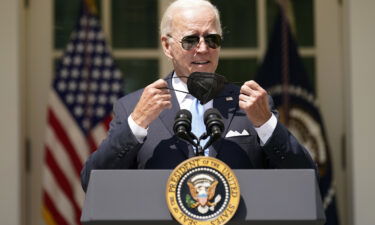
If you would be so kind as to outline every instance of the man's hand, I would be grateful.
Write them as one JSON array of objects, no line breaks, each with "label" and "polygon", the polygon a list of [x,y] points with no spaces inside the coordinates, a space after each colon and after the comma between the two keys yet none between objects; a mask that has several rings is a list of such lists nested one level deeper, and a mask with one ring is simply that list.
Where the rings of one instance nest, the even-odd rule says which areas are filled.
[{"label": "man's hand", "polygon": [[272,114],[269,108],[268,95],[266,91],[254,81],[252,80],[246,82],[241,86],[239,100],[239,104],[240,108],[246,112],[248,119],[252,122],[255,127],[259,127],[269,120]]},{"label": "man's hand", "polygon": [[167,81],[160,79],[145,87],[140,99],[131,115],[135,123],[144,128],[147,128],[151,122],[157,118],[164,109],[172,107],[171,100],[171,96],[167,87]]}]

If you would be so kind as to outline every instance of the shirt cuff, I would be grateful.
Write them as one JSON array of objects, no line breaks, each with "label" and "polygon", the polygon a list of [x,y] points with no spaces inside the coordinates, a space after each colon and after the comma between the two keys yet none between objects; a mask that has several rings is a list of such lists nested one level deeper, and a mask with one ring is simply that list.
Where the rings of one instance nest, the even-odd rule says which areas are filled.
[{"label": "shirt cuff", "polygon": [[277,119],[273,113],[271,117],[266,123],[265,123],[261,126],[255,129],[260,139],[260,145],[263,146],[265,146],[264,145],[272,135],[274,130],[275,130],[277,123]]},{"label": "shirt cuff", "polygon": [[147,129],[144,128],[135,123],[130,114],[130,116],[128,118],[128,124],[132,132],[136,138],[139,143],[143,143],[144,141],[144,139],[147,135]]}]

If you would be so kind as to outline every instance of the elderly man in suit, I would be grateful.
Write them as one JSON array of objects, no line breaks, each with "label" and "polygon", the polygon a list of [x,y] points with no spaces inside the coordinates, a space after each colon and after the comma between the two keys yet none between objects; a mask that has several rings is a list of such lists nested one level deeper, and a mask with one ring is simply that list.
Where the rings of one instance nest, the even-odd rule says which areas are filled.
[{"label": "elderly man in suit", "polygon": [[[107,137],[100,146],[88,159],[81,173],[83,189],[87,188],[91,169],[172,169],[185,160],[194,155],[194,150],[191,144],[179,139],[173,132],[173,121],[179,109],[190,109],[198,100],[188,92],[187,81],[190,74],[194,72],[215,72],[218,65],[222,32],[218,10],[207,0],[177,0],[168,7],[161,21],[161,41],[165,55],[173,62],[174,70],[164,79],[160,79],[142,89],[127,95],[117,101],[114,107],[115,117],[110,125],[110,130]],[[269,168],[316,168],[308,153],[278,120],[278,114],[273,108],[272,99],[268,96],[266,91],[254,81],[247,81],[240,87],[227,83],[221,90],[217,97],[202,105],[203,109],[216,108],[222,115],[225,128],[222,137],[209,148],[205,155],[218,158],[234,169]],[[179,90],[185,92],[174,92],[169,89]]]}]

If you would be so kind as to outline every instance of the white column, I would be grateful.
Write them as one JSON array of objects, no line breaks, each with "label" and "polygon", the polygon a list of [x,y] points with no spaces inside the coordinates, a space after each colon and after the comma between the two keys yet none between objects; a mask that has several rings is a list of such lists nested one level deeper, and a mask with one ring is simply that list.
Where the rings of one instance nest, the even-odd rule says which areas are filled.
[{"label": "white column", "polygon": [[351,174],[349,182],[350,193],[350,201],[348,205],[352,206],[352,220],[347,224],[360,225],[366,225],[375,224],[375,177],[374,173],[375,169],[374,159],[375,159],[374,135],[375,123],[375,75],[374,71],[375,61],[375,28],[374,24],[375,18],[375,0],[346,0],[344,3],[345,52],[346,92],[345,98],[348,100],[347,110],[348,152],[349,169]]},{"label": "white column", "polygon": [[21,142],[22,138],[21,123],[21,95],[20,90],[21,65],[20,33],[21,29],[20,23],[22,15],[19,0],[6,0],[1,2],[0,13],[0,28],[1,32],[0,39],[0,105],[0,176],[1,183],[0,199],[0,224],[7,225],[17,225],[22,223],[22,212],[21,195],[22,191],[21,178],[22,165],[21,161],[21,151],[22,147]]},{"label": "white column", "polygon": [[345,133],[345,122],[344,115],[345,115],[343,94],[345,90],[343,86],[344,81],[343,68],[342,39],[342,31],[341,6],[337,0],[314,0],[315,24],[315,29],[316,51],[317,55],[316,60],[316,72],[317,95],[330,147],[331,159],[332,166],[334,173],[334,178],[336,186],[336,204],[341,222],[341,225],[349,225],[346,221],[348,216],[346,204],[347,204],[347,174],[343,164],[345,154],[342,154],[343,145],[342,141]]},{"label": "white column", "polygon": [[53,17],[54,1],[50,0],[29,0],[30,4],[28,10],[26,24],[27,22],[27,62],[26,66],[27,70],[27,88],[25,97],[27,102],[26,129],[26,134],[30,142],[31,156],[31,160],[30,172],[27,177],[27,225],[44,225],[41,212],[42,202],[42,179],[44,160],[44,142],[46,130],[47,116],[47,103],[51,84],[51,80],[54,74],[53,69]]}]

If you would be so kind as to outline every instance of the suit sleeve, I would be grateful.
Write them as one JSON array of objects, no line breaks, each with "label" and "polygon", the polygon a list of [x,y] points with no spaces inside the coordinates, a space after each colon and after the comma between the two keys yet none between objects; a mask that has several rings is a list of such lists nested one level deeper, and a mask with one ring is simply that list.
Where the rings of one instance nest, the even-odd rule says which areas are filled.
[{"label": "suit sleeve", "polygon": [[[312,169],[316,169],[316,165],[308,152],[297,140],[290,132],[285,126],[278,121],[275,129],[272,134],[272,135],[262,148],[266,156],[266,160],[269,168],[289,169],[290,168]],[[274,108],[273,100],[270,97],[270,104],[272,111],[278,119],[279,115],[278,112]]]},{"label": "suit sleeve", "polygon": [[84,190],[86,191],[90,176],[91,170],[102,169],[127,169],[136,168],[138,150],[143,145],[137,141],[130,128],[127,121],[129,114],[123,106],[124,102],[118,101],[114,106],[114,118],[111,122],[109,132],[107,137],[101,144],[97,150],[90,155],[85,164],[81,172],[81,183]]}]

